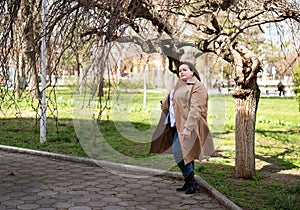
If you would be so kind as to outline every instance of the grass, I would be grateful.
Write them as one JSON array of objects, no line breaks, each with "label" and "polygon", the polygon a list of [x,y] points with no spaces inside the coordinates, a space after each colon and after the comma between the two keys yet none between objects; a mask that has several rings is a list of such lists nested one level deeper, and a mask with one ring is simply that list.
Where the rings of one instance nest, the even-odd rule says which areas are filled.
[{"label": "grass", "polygon": [[[47,129],[47,143],[39,144],[39,123],[35,120],[36,114],[32,108],[32,103],[30,99],[19,100],[18,103],[21,113],[16,114],[16,109],[8,103],[2,103],[2,110],[6,110],[6,115],[2,114],[0,121],[0,144],[65,154],[74,156],[87,157],[112,161],[173,170],[179,170],[173,165],[172,155],[149,155],[149,149],[151,136],[155,129],[160,113],[159,102],[165,93],[147,93],[147,100],[146,107],[143,107],[143,94],[136,92],[113,95],[107,111],[103,113],[102,121],[98,124],[90,117],[98,113],[99,107],[95,105],[82,107],[78,105],[81,98],[73,96],[71,87],[62,87],[57,90],[57,101],[58,107],[48,110]],[[234,102],[231,96],[211,95],[209,101],[209,115],[208,120],[218,147],[217,155],[195,165],[197,174],[234,202],[244,209],[288,209],[295,210],[300,209],[300,160],[299,155],[300,147],[299,143],[300,135],[300,116],[296,99],[291,98],[261,98],[259,104],[257,115],[255,148],[256,154],[256,167],[257,173],[252,180],[234,179],[234,170],[235,144],[234,137],[235,128],[234,111]],[[58,121],[51,116],[58,111]]]}]

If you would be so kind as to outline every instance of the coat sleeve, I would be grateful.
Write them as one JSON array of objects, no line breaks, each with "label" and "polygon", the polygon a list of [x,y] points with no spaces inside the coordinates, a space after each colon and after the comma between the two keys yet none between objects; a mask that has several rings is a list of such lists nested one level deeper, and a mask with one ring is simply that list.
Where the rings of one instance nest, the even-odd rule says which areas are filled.
[{"label": "coat sleeve", "polygon": [[160,119],[157,127],[155,131],[152,136],[152,139],[149,153],[160,153],[158,154],[165,153],[170,153],[172,152],[171,148],[173,139],[169,126],[167,126],[164,124],[169,111],[169,94],[167,94],[164,98],[162,102],[164,108],[162,110]]},{"label": "coat sleeve", "polygon": [[207,109],[207,105],[208,95],[206,90],[203,84],[196,83],[192,89],[190,99],[189,111],[186,122],[185,121],[184,128],[191,132],[193,130],[197,127],[199,127],[198,123],[201,121],[200,118],[204,118],[206,121]]},{"label": "coat sleeve", "polygon": [[164,108],[162,110],[163,113],[167,114],[169,110],[169,94],[170,93],[166,94],[162,102],[162,103],[164,106]]},{"label": "coat sleeve", "polygon": [[160,120],[156,129],[152,136],[152,140],[151,142],[150,149],[149,153],[159,153],[157,154],[166,153],[171,153],[172,151],[172,145],[173,137],[170,130],[169,126],[164,125],[164,122],[166,118],[166,115],[162,112]]}]

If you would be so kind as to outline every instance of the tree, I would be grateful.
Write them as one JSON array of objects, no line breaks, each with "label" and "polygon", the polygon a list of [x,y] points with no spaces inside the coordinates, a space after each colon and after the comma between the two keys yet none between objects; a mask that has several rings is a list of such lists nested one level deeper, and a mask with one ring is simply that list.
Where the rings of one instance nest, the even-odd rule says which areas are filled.
[{"label": "tree", "polygon": [[[203,35],[198,35],[195,40],[195,44],[202,52],[215,54],[231,64],[234,70],[236,86],[234,93],[232,94],[235,99],[236,109],[236,158],[235,177],[252,178],[255,174],[255,154],[254,150],[256,114],[260,93],[257,83],[257,73],[262,70],[261,62],[253,51],[246,45],[238,40],[238,37],[242,35],[246,30],[257,27],[260,29],[263,24],[288,20],[299,22],[299,6],[296,1],[269,1],[265,0],[257,1],[245,1],[225,0],[221,1],[213,0],[207,1],[189,1],[181,2],[175,1],[169,2],[167,14],[169,18],[172,14],[183,17],[185,23],[194,27],[198,33]],[[150,19],[158,28],[158,30],[165,30],[166,33],[177,33],[176,28],[170,29],[169,24],[166,24],[167,19],[163,19],[157,25],[154,21],[162,17],[166,10],[162,10],[163,14],[157,15],[153,14],[152,19],[142,13],[142,17]],[[204,20],[209,20],[205,24]]]},{"label": "tree", "polygon": [[293,73],[293,80],[294,84],[295,88],[294,86],[294,91],[296,95],[296,99],[298,100],[299,106],[299,112],[300,110],[300,65],[298,65],[298,67]]},{"label": "tree", "polygon": [[[86,57],[90,56],[90,48],[98,48],[115,41],[128,41],[126,32],[130,29],[136,32],[137,36],[130,40],[140,45],[143,50],[147,52],[160,50],[168,56],[169,64],[169,70],[173,72],[181,57],[184,52],[181,51],[184,46],[193,46],[199,49],[203,54],[213,54],[227,62],[232,68],[236,85],[232,95],[235,99],[236,119],[236,162],[235,173],[236,177],[251,178],[255,175],[255,153],[254,149],[256,114],[260,93],[257,83],[257,75],[262,69],[261,61],[243,37],[252,29],[263,32],[262,26],[266,24],[287,21],[293,22],[299,25],[299,4],[297,0],[256,0],[252,1],[240,0],[201,0],[197,1],[191,0],[183,1],[171,0],[167,1],[157,0],[114,0],[110,1],[82,0],[70,0],[66,1],[49,1],[47,43],[52,49],[56,49],[56,57],[50,52],[48,59],[56,58],[56,64],[51,72],[57,72],[57,67],[65,53],[71,50],[75,56],[78,73]],[[16,0],[1,1],[1,14],[7,14],[1,17],[1,45],[6,47],[1,52],[1,58],[6,64],[10,50],[14,44],[12,37],[16,14],[20,10],[22,1]],[[143,39],[143,34],[155,31],[161,39]],[[95,83],[102,83],[103,67],[95,80]],[[184,41],[184,43],[174,42],[174,36]],[[28,39],[28,42],[34,41],[39,47],[39,39]],[[35,55],[28,56],[32,62],[36,62]],[[187,27],[192,34],[187,34],[183,32]],[[40,5],[37,1],[31,1],[35,5]],[[30,31],[35,28],[31,26]]]}]

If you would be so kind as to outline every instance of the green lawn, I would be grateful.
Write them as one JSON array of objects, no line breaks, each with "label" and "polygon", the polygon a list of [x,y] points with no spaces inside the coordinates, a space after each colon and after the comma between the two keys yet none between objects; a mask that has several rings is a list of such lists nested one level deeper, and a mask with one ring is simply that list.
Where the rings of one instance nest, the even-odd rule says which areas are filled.
[{"label": "green lawn", "polygon": [[[39,121],[35,120],[36,114],[33,109],[37,105],[29,99],[18,100],[18,108],[8,103],[1,103],[2,112],[0,122],[0,144],[40,150],[76,156],[87,157],[165,169],[178,170],[174,165],[171,155],[152,155],[148,154],[151,136],[156,126],[160,113],[159,101],[163,99],[164,93],[147,93],[147,100],[146,107],[143,107],[143,94],[136,92],[115,94],[111,96],[112,100],[108,105],[109,109],[102,113],[102,120],[97,123],[92,117],[96,118],[100,107],[95,103],[83,106],[81,102],[82,97],[71,94],[71,87],[61,87],[56,91],[57,97],[57,108],[53,103],[47,102],[51,105],[47,112],[48,117],[47,124],[47,143],[39,144]],[[235,122],[234,117],[234,102],[232,96],[211,95],[209,101],[209,115],[208,119],[213,135],[218,147],[217,155],[209,158],[205,161],[196,164],[196,173],[226,196],[244,209],[300,209],[300,154],[300,116],[296,100],[292,98],[261,98],[259,104],[257,115],[255,148],[256,152],[256,163],[257,175],[251,180],[234,179],[234,169],[235,144],[234,135]],[[58,112],[58,119],[53,118]]]}]

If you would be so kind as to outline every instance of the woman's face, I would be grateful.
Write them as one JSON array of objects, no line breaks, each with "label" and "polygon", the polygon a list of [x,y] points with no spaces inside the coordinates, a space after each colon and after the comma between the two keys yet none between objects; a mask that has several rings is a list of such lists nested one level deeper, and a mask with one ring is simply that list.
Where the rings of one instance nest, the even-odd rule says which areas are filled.
[{"label": "woman's face", "polygon": [[193,76],[193,72],[189,67],[187,64],[183,64],[179,66],[179,78],[183,80],[184,81],[186,81],[192,78]]}]

